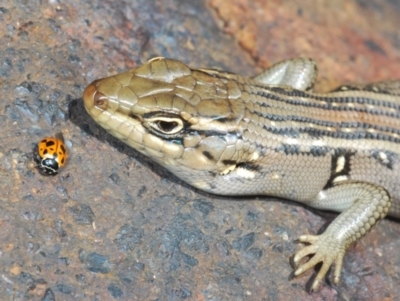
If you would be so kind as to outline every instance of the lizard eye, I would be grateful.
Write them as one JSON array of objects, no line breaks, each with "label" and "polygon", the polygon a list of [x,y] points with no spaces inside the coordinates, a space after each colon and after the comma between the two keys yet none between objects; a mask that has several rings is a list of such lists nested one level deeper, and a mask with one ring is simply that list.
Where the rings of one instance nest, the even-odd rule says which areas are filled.
[{"label": "lizard eye", "polygon": [[183,128],[184,127],[183,122],[180,118],[168,117],[155,117],[147,120],[148,124],[151,128],[153,130],[161,134],[169,136],[178,134]]},{"label": "lizard eye", "polygon": [[164,132],[169,133],[174,132],[174,128],[175,129],[179,126],[177,121],[167,121],[161,120],[157,122],[157,124],[158,128]]}]

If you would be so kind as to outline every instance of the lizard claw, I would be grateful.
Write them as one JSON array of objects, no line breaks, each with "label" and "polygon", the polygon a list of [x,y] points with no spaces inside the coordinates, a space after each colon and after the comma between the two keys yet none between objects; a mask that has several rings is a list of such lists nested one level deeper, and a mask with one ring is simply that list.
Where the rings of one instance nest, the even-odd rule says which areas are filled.
[{"label": "lizard claw", "polygon": [[[327,273],[332,264],[335,263],[334,282],[336,285],[340,280],[340,275],[346,247],[344,242],[331,235],[325,233],[317,236],[311,235],[304,235],[299,237],[297,241],[310,244],[300,250],[294,255],[293,260],[296,268],[293,275],[297,276],[317,265],[318,263],[322,262],[322,266],[314,280],[311,287],[311,291],[315,291]],[[304,263],[300,265],[298,265],[303,258],[314,253],[314,256]]]}]

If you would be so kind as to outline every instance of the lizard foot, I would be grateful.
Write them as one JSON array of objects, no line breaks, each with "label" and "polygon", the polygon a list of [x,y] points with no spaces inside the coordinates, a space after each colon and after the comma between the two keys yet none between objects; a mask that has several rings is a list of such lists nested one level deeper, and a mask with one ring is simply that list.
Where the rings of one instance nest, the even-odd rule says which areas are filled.
[{"label": "lizard foot", "polygon": [[[293,259],[296,269],[293,274],[297,276],[303,273],[321,262],[322,262],[322,266],[312,284],[311,290],[315,291],[333,263],[335,263],[334,278],[334,283],[337,284],[340,279],[340,275],[346,248],[345,242],[340,240],[332,235],[325,233],[317,236],[311,235],[303,235],[298,238],[299,242],[311,244],[299,250],[294,256]],[[315,254],[308,261],[300,265],[298,265],[303,258],[311,254]]]}]

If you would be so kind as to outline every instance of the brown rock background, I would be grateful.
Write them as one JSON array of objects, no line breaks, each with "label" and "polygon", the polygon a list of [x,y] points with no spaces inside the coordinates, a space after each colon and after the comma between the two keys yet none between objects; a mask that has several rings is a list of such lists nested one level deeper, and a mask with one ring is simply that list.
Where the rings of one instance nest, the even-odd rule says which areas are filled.
[{"label": "brown rock background", "polygon": [[[194,67],[216,67],[245,75],[253,75],[277,61],[296,56],[310,56],[318,62],[319,70],[318,90],[328,90],[342,83],[400,79],[400,2],[387,0],[307,1],[257,0],[155,1],[2,0],[0,7],[0,300],[315,300],[400,300],[400,222],[385,220],[347,253],[340,286],[325,284],[310,297],[304,289],[313,272],[289,281],[291,270],[288,259],[299,247],[292,242],[302,233],[315,233],[336,216],[315,211],[290,202],[268,198],[225,198],[208,195],[193,189],[107,134],[94,123],[84,111],[81,99],[83,89],[92,80],[132,68],[154,56],[177,58]],[[34,167],[32,149],[41,138],[62,131],[70,150],[70,162],[57,177],[41,177]]]}]

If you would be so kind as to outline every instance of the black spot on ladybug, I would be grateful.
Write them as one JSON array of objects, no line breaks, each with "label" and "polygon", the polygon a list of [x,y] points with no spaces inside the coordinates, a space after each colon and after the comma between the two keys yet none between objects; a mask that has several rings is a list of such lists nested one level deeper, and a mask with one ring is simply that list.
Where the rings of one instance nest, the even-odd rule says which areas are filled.
[{"label": "black spot on ladybug", "polygon": [[61,163],[62,164],[64,164],[64,158],[62,158]]},{"label": "black spot on ladybug", "polygon": [[56,143],[53,141],[48,141],[47,143],[46,141],[46,146],[49,147],[54,145]]},{"label": "black spot on ladybug", "polygon": [[67,152],[66,151],[66,150],[63,144],[61,144],[60,147],[63,153]]},{"label": "black spot on ladybug", "polygon": [[45,156],[48,152],[46,148],[43,152],[43,153]]}]

